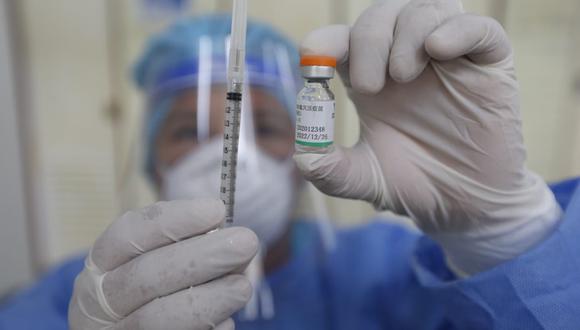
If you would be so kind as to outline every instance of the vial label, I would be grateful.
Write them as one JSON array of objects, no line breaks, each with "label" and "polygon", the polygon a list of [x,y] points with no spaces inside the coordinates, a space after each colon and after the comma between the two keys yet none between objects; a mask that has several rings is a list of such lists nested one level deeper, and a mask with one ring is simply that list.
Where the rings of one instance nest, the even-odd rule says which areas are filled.
[{"label": "vial label", "polygon": [[334,130],[335,104],[335,100],[323,101],[311,101],[299,100],[296,107],[296,133],[295,140],[297,144],[312,147],[326,147],[333,144]]}]

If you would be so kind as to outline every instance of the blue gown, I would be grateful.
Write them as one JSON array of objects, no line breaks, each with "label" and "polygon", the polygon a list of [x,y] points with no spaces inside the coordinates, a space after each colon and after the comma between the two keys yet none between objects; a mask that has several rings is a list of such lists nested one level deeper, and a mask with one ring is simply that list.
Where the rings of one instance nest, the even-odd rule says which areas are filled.
[{"label": "blue gown", "polygon": [[[436,244],[427,237],[407,230],[399,226],[378,221],[353,229],[337,231],[337,248],[331,253],[324,253],[315,224],[297,222],[293,233],[295,241],[290,262],[267,277],[273,293],[276,313],[272,320],[250,321],[237,320],[237,329],[488,329],[580,329],[580,180],[576,179],[551,186],[558,201],[565,211],[562,224],[546,241],[519,257],[489,270],[466,279],[457,279],[446,266],[442,252]],[[67,329],[67,309],[75,276],[82,270],[82,257],[78,257],[51,271],[32,287],[6,301],[0,309],[0,329]]]}]

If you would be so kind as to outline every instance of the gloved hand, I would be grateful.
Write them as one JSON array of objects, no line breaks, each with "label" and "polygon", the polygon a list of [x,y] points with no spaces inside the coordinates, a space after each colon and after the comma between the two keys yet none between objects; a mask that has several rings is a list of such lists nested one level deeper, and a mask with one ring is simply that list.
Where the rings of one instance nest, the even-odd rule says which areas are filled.
[{"label": "gloved hand", "polygon": [[372,5],[358,19],[352,28],[341,25],[328,26],[314,31],[307,36],[301,46],[301,54],[335,56],[339,63],[337,69],[357,110],[360,120],[360,139],[353,148],[336,147],[332,154],[295,154],[295,159],[304,176],[325,193],[335,196],[365,200],[382,210],[389,210],[411,217],[422,230],[441,244],[451,267],[461,274],[472,274],[492,267],[529,249],[545,238],[557,224],[561,212],[551,192],[542,179],[525,167],[526,153],[522,138],[518,89],[510,44],[500,24],[489,18],[463,13],[461,2],[454,0],[390,0]]},{"label": "gloved hand", "polygon": [[239,275],[258,250],[258,239],[249,229],[239,227],[209,232],[219,227],[225,216],[225,210],[222,202],[218,200],[184,201],[160,202],[141,210],[129,212],[110,225],[94,244],[85,262],[85,268],[78,276],[75,282],[73,297],[69,306],[69,322],[71,329],[234,329],[234,323],[229,317],[246,304],[252,294],[251,285],[244,275]]}]

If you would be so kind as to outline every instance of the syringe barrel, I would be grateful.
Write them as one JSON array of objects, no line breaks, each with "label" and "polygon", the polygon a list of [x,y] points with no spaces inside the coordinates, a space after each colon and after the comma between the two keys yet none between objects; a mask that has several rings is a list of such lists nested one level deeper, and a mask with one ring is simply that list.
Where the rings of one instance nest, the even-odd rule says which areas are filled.
[{"label": "syringe barrel", "polygon": [[236,173],[241,113],[242,96],[240,83],[240,92],[232,91],[228,91],[227,96],[224,123],[223,157],[221,165],[222,166],[221,175],[220,196],[226,208],[226,217],[224,227],[233,224],[235,197],[235,193]]}]

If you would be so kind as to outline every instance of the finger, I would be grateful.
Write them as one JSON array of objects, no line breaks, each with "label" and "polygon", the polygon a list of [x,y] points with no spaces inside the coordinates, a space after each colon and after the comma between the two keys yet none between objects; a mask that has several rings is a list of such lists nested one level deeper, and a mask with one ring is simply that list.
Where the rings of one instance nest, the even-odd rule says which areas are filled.
[{"label": "finger", "polygon": [[444,0],[440,1],[426,0],[413,0],[406,6],[398,16],[394,39],[389,61],[389,74],[392,79],[401,83],[412,81],[421,74],[427,65],[429,58],[425,49],[425,39],[443,22],[450,17],[458,15],[462,12],[462,6],[460,1],[456,0]]},{"label": "finger", "polygon": [[243,307],[251,297],[252,291],[250,282],[242,275],[232,275],[197,286],[192,287],[152,301],[132,313],[115,325],[114,329],[140,329],[144,330],[173,329],[177,330],[184,329],[190,330],[221,329],[233,329],[233,321],[229,319],[231,315]]},{"label": "finger", "polygon": [[235,227],[216,231],[205,235],[196,237],[154,250],[131,261],[106,274],[103,280],[103,294],[111,309],[118,315],[126,315],[155,298],[164,296],[191,286],[197,285],[233,272],[248,264],[258,250],[258,240],[256,236],[251,230],[241,227]]},{"label": "finger", "polygon": [[190,201],[181,201],[159,202],[139,210],[128,212],[111,224],[95,243],[89,255],[92,262],[103,272],[111,270],[148,251],[191,237],[205,233],[219,227],[225,216],[225,209],[223,204],[220,200],[206,199],[201,199]]},{"label": "finger", "polygon": [[427,38],[425,46],[428,54],[435,59],[442,61],[450,60],[463,56],[467,56],[476,63],[481,64],[492,64],[500,62],[512,55],[512,49],[508,38],[504,30],[500,24],[492,18],[468,14],[464,14],[450,19],[440,26]]},{"label": "finger", "polygon": [[354,148],[345,148],[336,146],[332,152],[328,154],[295,154],[294,156],[297,166],[306,179],[311,182],[322,192],[329,195],[344,198],[365,200],[376,205],[379,203],[380,191],[386,191],[379,187],[385,180],[376,180],[382,176],[378,162],[372,151],[365,142],[360,142]]},{"label": "finger", "polygon": [[389,55],[392,44],[397,16],[408,0],[391,0],[373,4],[360,15],[352,28],[350,36],[349,57],[349,66],[350,81],[354,91],[366,94],[376,94],[383,88],[386,78]]},{"label": "finger", "polygon": [[313,31],[308,34],[301,43],[300,50],[300,55],[321,55],[333,57],[337,59],[337,71],[341,76],[346,85],[349,85],[348,72],[347,67],[350,32],[350,27],[346,25],[330,25]]}]

